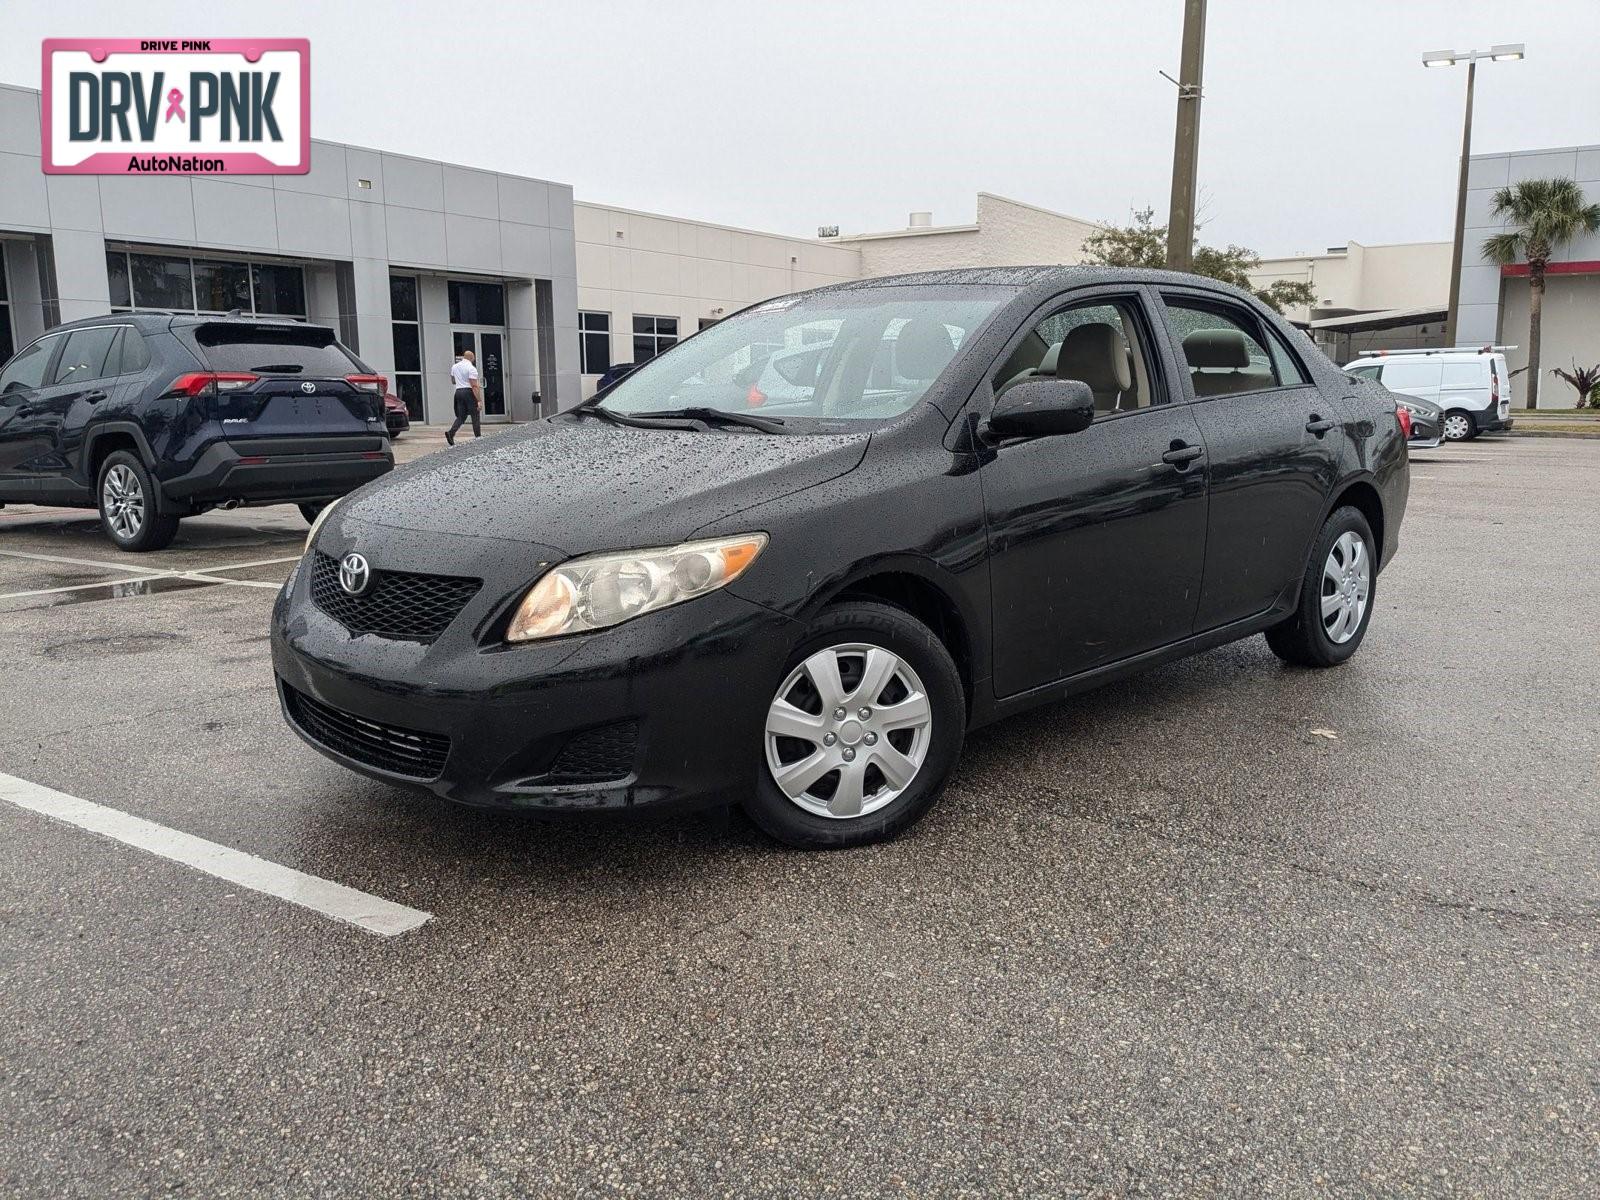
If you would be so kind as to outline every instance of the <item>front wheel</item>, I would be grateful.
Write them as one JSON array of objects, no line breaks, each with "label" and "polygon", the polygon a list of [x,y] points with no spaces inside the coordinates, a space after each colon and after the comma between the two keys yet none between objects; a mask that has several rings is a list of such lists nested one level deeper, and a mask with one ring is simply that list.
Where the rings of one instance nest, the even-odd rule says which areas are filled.
[{"label": "front wheel", "polygon": [[1369,624],[1374,603],[1377,565],[1373,534],[1365,516],[1356,508],[1343,506],[1330,515],[1321,532],[1302,583],[1300,599],[1294,615],[1266,632],[1267,645],[1283,660],[1300,666],[1327,667],[1344,662],[1359,648]]},{"label": "front wheel", "polygon": [[765,719],[760,777],[745,806],[752,819],[776,839],[801,848],[844,848],[889,838],[921,816],[938,797],[960,753],[965,729],[965,704],[959,673],[948,649],[930,629],[902,610],[878,602],[845,602],[820,613],[792,653],[770,701]]},{"label": "front wheel", "polygon": [[120,450],[108,455],[101,467],[97,483],[98,506],[104,531],[119,549],[130,552],[162,550],[171,543],[178,529],[179,519],[176,515],[162,515],[157,512],[154,483],[142,462],[135,454]]}]

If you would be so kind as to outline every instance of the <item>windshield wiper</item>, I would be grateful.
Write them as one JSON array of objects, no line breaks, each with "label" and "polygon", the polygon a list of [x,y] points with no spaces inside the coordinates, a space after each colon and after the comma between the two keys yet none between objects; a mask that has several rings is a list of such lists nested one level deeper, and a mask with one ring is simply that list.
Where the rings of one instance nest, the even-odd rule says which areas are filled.
[{"label": "windshield wiper", "polygon": [[638,428],[655,428],[652,422],[634,420],[632,415],[624,415],[602,407],[596,404],[589,403],[568,411],[570,415],[599,417],[611,423]]},{"label": "windshield wiper", "polygon": [[770,433],[780,432],[786,424],[783,418],[730,411],[701,406],[656,410],[627,413],[628,417],[639,420],[694,420],[712,424],[733,425],[751,428]]}]

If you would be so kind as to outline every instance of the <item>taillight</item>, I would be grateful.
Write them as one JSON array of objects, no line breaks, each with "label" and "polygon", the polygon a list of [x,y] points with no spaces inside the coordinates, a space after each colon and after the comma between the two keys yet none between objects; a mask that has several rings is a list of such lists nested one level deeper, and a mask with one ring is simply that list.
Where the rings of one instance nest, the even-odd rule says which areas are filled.
[{"label": "taillight", "polygon": [[386,390],[386,377],[376,374],[367,375],[346,375],[346,382],[358,389],[375,392],[381,396]]},{"label": "taillight", "polygon": [[1491,363],[1491,404],[1498,406],[1500,396],[1498,373]]},{"label": "taillight", "polygon": [[260,376],[249,373],[194,372],[178,376],[169,387],[169,392],[192,397],[211,391],[230,391],[245,387],[258,381]]},{"label": "taillight", "polygon": [[1403,438],[1410,440],[1412,429],[1412,417],[1410,411],[1403,407],[1397,406],[1396,413]]},{"label": "taillight", "polygon": [[762,392],[756,384],[752,384],[749,388],[746,395],[746,403],[747,407],[754,408],[763,406],[767,400],[767,396]]}]

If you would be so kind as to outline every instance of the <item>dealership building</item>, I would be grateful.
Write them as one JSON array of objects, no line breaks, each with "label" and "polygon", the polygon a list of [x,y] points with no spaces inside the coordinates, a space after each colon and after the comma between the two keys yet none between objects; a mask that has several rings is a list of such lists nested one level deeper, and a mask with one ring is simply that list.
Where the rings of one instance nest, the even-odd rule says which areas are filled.
[{"label": "dealership building", "polygon": [[[972,222],[944,226],[918,211],[897,231],[792,237],[574,200],[572,185],[331,142],[312,141],[309,173],[230,177],[43,174],[39,91],[0,84],[0,362],[52,324],[134,308],[283,316],[328,324],[376,370],[388,376],[417,421],[448,422],[452,417],[449,367],[459,350],[475,349],[485,382],[485,415],[489,421],[525,420],[577,404],[611,365],[641,361],[744,306],[783,293],[864,277],[949,267],[1079,262],[1096,223],[980,192]],[[1448,274],[1447,245],[1361,246],[1353,242],[1318,255],[1264,262],[1258,279],[1314,279],[1318,304],[1301,315],[1332,354],[1437,335]],[[1474,157],[1471,164],[1466,260],[1462,274],[1461,340],[1526,342],[1526,268],[1484,265],[1474,250],[1496,228],[1486,215],[1492,188],[1533,175],[1567,173],[1600,200],[1600,146]],[[1600,308],[1600,238],[1569,246],[1553,269],[1545,309],[1546,363],[1600,361],[1593,331]]]}]

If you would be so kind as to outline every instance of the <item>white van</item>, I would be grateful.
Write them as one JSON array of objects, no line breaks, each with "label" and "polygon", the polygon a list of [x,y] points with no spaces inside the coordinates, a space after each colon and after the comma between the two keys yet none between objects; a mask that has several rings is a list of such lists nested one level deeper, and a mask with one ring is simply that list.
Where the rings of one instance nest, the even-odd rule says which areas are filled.
[{"label": "white van", "polygon": [[1457,442],[1475,437],[1481,433],[1512,429],[1510,376],[1504,353],[1515,346],[1493,346],[1476,349],[1402,350],[1368,352],[1343,368],[1350,375],[1378,380],[1391,391],[1432,401],[1443,410],[1442,427],[1444,439]]}]

